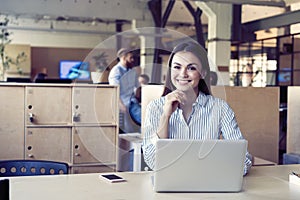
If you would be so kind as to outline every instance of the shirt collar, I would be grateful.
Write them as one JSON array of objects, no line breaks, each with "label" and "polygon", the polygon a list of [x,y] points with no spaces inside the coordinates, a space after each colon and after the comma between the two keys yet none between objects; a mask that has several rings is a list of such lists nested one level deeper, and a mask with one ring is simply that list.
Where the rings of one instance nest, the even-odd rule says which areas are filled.
[{"label": "shirt collar", "polygon": [[205,93],[199,92],[199,94],[194,104],[194,105],[197,104],[204,107],[206,105],[208,101],[208,95],[203,94]]},{"label": "shirt collar", "polygon": [[119,64],[124,71],[129,71],[129,68],[126,67],[121,64],[121,62],[119,62]]}]

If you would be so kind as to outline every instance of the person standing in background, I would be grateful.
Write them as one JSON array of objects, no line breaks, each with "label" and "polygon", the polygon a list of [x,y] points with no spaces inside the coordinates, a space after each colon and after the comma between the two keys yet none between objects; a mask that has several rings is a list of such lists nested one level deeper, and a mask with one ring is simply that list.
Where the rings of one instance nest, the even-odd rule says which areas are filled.
[{"label": "person standing in background", "polygon": [[139,86],[138,77],[136,71],[132,69],[135,63],[134,56],[133,52],[130,50],[125,48],[121,48],[117,53],[119,61],[112,69],[109,74],[108,80],[110,85],[120,85],[120,98],[119,102],[120,116],[120,121],[124,120],[120,124],[120,128],[124,133],[135,132],[139,129],[132,120],[129,114],[130,99],[134,93],[135,89]]},{"label": "person standing in background", "polygon": [[145,85],[147,85],[149,83],[150,79],[148,75],[146,74],[140,74],[138,78],[138,79],[140,86]]},{"label": "person standing in background", "polygon": [[48,71],[46,67],[43,67],[39,73],[37,73],[33,79],[33,82],[35,82],[42,79],[42,80],[45,79],[46,79]]},{"label": "person standing in background", "polygon": [[142,86],[146,85],[148,84],[150,79],[148,75],[146,74],[140,74],[138,78],[139,84],[140,86],[135,90],[135,94],[131,97],[131,101],[130,105],[129,110],[130,115],[134,122],[139,126],[141,126],[141,101],[142,93],[141,95],[142,90]]}]

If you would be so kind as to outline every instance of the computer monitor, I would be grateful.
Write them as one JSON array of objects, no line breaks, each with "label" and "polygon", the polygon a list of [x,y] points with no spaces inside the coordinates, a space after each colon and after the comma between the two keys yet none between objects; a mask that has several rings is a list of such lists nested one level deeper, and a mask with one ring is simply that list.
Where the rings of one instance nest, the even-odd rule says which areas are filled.
[{"label": "computer monitor", "polygon": [[60,62],[60,68],[59,73],[60,71],[59,77],[62,79],[68,79],[75,80],[73,79],[82,80],[90,80],[89,62],[76,61],[68,60],[63,60],[61,61]]}]

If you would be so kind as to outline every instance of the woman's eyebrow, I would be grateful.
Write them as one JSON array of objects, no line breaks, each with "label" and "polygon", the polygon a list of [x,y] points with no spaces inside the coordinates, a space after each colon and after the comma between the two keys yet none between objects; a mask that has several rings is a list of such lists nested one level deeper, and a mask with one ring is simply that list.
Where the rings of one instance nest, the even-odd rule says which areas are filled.
[{"label": "woman's eyebrow", "polygon": [[198,64],[196,63],[191,63],[186,66],[194,66],[194,65],[198,66]]},{"label": "woman's eyebrow", "polygon": [[[198,64],[196,63],[190,63],[186,66],[189,67],[194,66],[198,66]],[[174,62],[171,64],[175,65],[182,66],[182,64],[177,62]]]}]

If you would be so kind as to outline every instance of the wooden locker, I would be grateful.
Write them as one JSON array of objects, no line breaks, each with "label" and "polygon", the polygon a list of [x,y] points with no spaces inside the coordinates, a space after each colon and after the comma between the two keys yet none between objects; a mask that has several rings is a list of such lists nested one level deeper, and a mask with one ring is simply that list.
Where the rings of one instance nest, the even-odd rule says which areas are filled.
[{"label": "wooden locker", "polygon": [[112,126],[113,127],[109,126],[105,127],[74,127],[73,130],[73,163],[76,164],[93,163],[116,164],[116,142],[117,140],[116,127]]},{"label": "wooden locker", "polygon": [[71,87],[55,86],[35,86],[37,87],[31,86],[33,87],[26,87],[26,124],[29,125],[71,125]]},{"label": "wooden locker", "polygon": [[1,140],[0,149],[0,160],[11,159],[23,159],[24,155],[24,86],[16,86],[0,85],[0,110],[1,108],[0,117],[0,142]]},{"label": "wooden locker", "polygon": [[73,101],[72,105],[73,119],[74,124],[111,124],[115,125],[118,120],[118,104],[117,87],[109,86],[95,87],[97,86],[74,86],[73,89]]},{"label": "wooden locker", "polygon": [[71,137],[72,131],[71,127],[43,127],[39,128],[38,126],[34,128],[27,128],[25,138],[25,159],[48,160],[65,162],[70,163],[71,161],[71,154],[70,156],[71,148]]}]

